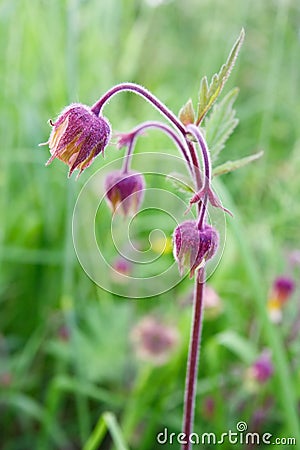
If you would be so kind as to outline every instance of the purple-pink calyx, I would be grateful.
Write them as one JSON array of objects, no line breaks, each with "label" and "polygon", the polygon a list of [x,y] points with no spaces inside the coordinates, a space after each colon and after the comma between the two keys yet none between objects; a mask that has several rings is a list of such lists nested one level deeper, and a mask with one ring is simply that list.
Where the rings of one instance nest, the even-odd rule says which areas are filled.
[{"label": "purple-pink calyx", "polygon": [[190,278],[192,278],[196,270],[204,265],[206,261],[212,258],[215,254],[217,250],[219,242],[219,237],[217,232],[212,226],[205,224],[199,230],[197,221],[193,220],[189,220],[184,222],[177,226],[173,234],[174,248],[174,257],[178,264],[179,270],[182,276],[185,267],[190,270]]}]

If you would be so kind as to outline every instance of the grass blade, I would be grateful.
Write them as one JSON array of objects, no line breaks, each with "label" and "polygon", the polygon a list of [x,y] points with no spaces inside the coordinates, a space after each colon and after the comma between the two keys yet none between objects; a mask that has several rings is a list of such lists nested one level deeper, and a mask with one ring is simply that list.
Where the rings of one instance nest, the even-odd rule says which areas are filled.
[{"label": "grass blade", "polygon": [[116,446],[116,450],[129,450],[127,446],[124,441],[121,430],[114,415],[109,412],[104,412],[100,417],[97,423],[95,428],[84,446],[83,450],[97,450],[102,442],[105,436],[107,431],[109,431],[111,435],[113,442]]}]

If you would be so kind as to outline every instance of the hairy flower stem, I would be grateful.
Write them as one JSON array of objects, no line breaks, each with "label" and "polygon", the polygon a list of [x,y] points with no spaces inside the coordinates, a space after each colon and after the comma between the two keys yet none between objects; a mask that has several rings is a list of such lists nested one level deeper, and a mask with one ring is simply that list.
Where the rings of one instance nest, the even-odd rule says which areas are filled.
[{"label": "hairy flower stem", "polygon": [[187,142],[190,152],[194,169],[195,173],[195,180],[197,189],[200,190],[202,183],[201,171],[198,157],[197,153],[192,142],[189,141],[185,138]]},{"label": "hairy flower stem", "polygon": [[[189,450],[193,447],[189,438],[193,430],[195,402],[199,359],[203,316],[203,294],[205,282],[205,268],[199,268],[195,281],[193,308],[193,314],[191,335],[190,339],[185,391],[183,426],[183,433],[185,433],[185,439],[186,443],[182,445],[182,450]],[[205,222],[208,198],[208,193],[210,189],[211,179],[211,162],[208,148],[204,139],[198,127],[190,123],[186,128],[196,139],[201,150],[203,166],[203,181],[200,192],[203,193],[200,206],[198,220],[198,227],[200,231],[203,227]]]},{"label": "hairy flower stem", "polygon": [[162,102],[146,89],[138,84],[132,83],[122,83],[115,86],[108,91],[93,105],[91,109],[96,115],[100,115],[101,111],[103,107],[113,96],[122,91],[129,91],[134,93],[144,98],[151,104],[166,118],[172,123],[175,128],[179,131],[186,141],[191,155],[192,162],[194,169],[195,178],[197,189],[200,189],[201,185],[201,171],[198,157],[192,142],[188,141],[187,136],[188,133],[185,127],[172,111],[167,108]]},{"label": "hairy flower stem", "polygon": [[183,433],[185,433],[185,439],[186,443],[181,445],[182,450],[189,450],[193,447],[190,441],[189,443],[189,438],[193,430],[194,414],[196,391],[197,382],[198,364],[200,353],[200,348],[203,314],[203,294],[205,274],[205,268],[200,268],[195,278],[195,282],[193,306],[193,312],[192,327],[190,339],[186,378],[184,403],[183,424]]},{"label": "hairy flower stem", "polygon": [[203,166],[203,184],[199,193],[199,200],[200,198],[200,191],[203,195],[201,199],[201,204],[198,219],[198,228],[202,230],[205,220],[206,212],[207,208],[208,194],[210,190],[211,180],[211,163],[209,151],[207,145],[203,136],[201,132],[197,126],[191,124],[187,126],[187,130],[195,137],[200,147],[202,156]]},{"label": "hairy flower stem", "polygon": [[124,174],[127,174],[130,167],[130,165],[131,159],[135,144],[136,136],[137,135],[133,136],[128,145],[127,152],[124,162],[122,170]]},{"label": "hairy flower stem", "polygon": [[[199,210],[198,228],[201,230],[205,221],[206,211],[211,179],[211,165],[209,153],[207,146],[203,137],[197,126],[191,124],[185,127],[171,111],[152,94],[147,90],[141,86],[131,83],[122,83],[114,87],[105,93],[91,108],[96,115],[100,115],[103,107],[108,100],[119,92],[124,91],[129,91],[141,96],[151,103],[177,130],[183,137],[189,150],[190,159],[181,140],[174,134],[170,133],[170,129],[160,124],[155,126],[170,135],[180,149],[190,170],[191,170],[190,157],[191,159],[196,188],[200,193],[203,189],[203,196],[199,198],[200,203]],[[190,340],[186,380],[183,423],[183,432],[185,433],[187,443],[182,445],[182,450],[191,450],[191,444],[188,440],[193,428],[198,364],[200,349],[200,344],[202,327],[203,293],[205,274],[205,269],[201,267],[198,271],[195,282],[194,300],[192,328]],[[149,127],[153,126],[153,122],[149,122],[148,125],[141,125],[135,132],[129,145],[123,171],[127,172],[133,149],[136,134]],[[203,181],[198,156],[193,143],[189,139],[188,134],[192,134],[196,139],[201,150],[203,165]]]},{"label": "hairy flower stem", "polygon": [[201,132],[198,127],[193,124],[189,124],[188,126],[187,124],[187,131],[189,131],[196,139],[199,144],[201,151],[203,162],[204,173],[205,177],[204,182],[206,185],[210,185],[211,181],[211,164],[209,152],[207,145],[203,136]]},{"label": "hairy flower stem", "polygon": [[105,93],[91,108],[93,112],[97,115],[99,115],[105,103],[112,97],[121,91],[129,91],[137,94],[149,101],[152,105],[172,123],[173,123],[184,136],[186,135],[186,130],[184,126],[172,111],[168,109],[165,105],[146,89],[138,84],[132,83],[122,83],[115,86]]},{"label": "hairy flower stem", "polygon": [[[171,128],[169,126],[157,121],[148,121],[139,125],[127,134],[131,137],[128,145],[128,149],[126,157],[126,161],[124,165],[128,168],[128,164],[127,160],[130,159],[133,149],[135,142],[136,137],[141,134],[145,130],[151,128],[155,128],[163,132],[171,138],[174,142],[183,156],[193,177],[194,173],[190,159],[189,155],[185,147],[186,141],[182,141],[178,136],[176,132]],[[124,136],[126,137],[126,133]]]}]

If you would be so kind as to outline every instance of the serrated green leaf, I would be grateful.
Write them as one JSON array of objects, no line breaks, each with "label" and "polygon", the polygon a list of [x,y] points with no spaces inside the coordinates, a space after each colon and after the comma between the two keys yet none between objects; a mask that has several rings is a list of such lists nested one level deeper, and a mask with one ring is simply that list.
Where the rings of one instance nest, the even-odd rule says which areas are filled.
[{"label": "serrated green leaf", "polygon": [[223,64],[218,74],[214,74],[211,81],[209,88],[206,77],[202,78],[200,88],[198,103],[197,116],[196,124],[199,125],[221,92],[229,76],[237,58],[240,49],[244,39],[244,29],[242,29],[239,36],[237,40],[232,48],[230,53],[225,64]]},{"label": "serrated green leaf", "polygon": [[195,113],[192,101],[190,98],[185,105],[180,109],[179,114],[179,118],[184,125],[188,125],[194,123],[195,117]]},{"label": "serrated green leaf", "polygon": [[213,169],[213,176],[217,176],[231,172],[244,166],[258,159],[263,155],[263,151],[254,154],[234,161],[228,161],[225,163],[218,166]]},{"label": "serrated green leaf", "polygon": [[174,187],[180,191],[185,193],[194,194],[194,190],[193,189],[190,185],[190,180],[186,177],[185,177],[181,174],[175,173],[177,172],[172,172],[166,176],[166,179],[171,182]]},{"label": "serrated green leaf", "polygon": [[239,91],[238,88],[234,88],[228,93],[220,103],[215,104],[209,117],[205,121],[205,131],[206,139],[210,150],[212,162],[216,160],[219,154],[224,147],[227,140],[234,130],[238,123],[238,120],[235,116],[235,110],[233,109],[233,105],[237,97]]}]

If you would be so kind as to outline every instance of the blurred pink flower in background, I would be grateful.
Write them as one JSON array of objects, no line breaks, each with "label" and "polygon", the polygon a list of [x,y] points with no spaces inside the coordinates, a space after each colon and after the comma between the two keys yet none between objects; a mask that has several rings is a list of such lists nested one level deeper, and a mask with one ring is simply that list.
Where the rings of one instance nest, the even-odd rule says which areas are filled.
[{"label": "blurred pink flower in background", "polygon": [[273,376],[274,369],[271,357],[271,352],[266,348],[247,370],[246,376],[248,383],[248,387],[252,390],[256,388],[260,385],[264,384]]},{"label": "blurred pink flower in background", "polygon": [[283,305],[287,302],[294,292],[295,288],[295,282],[291,277],[287,276],[279,276],[274,280],[268,299],[267,305],[269,316],[271,321],[275,323],[280,323],[282,319],[282,311]]},{"label": "blurred pink flower in background", "polygon": [[264,350],[257,360],[254,363],[251,368],[254,379],[258,381],[260,383],[264,383],[272,376],[274,369],[273,370],[273,365],[271,359],[271,355],[270,351],[266,350]]},{"label": "blurred pink flower in background", "polygon": [[212,396],[208,396],[203,399],[202,410],[203,415],[207,420],[212,419],[215,413],[215,411],[216,407],[214,398]]},{"label": "blurred pink flower in background", "polygon": [[[209,284],[205,284],[204,289],[203,299],[204,303],[203,305],[204,309],[204,319],[214,319],[218,317],[223,312],[224,306],[222,300],[216,290]],[[192,305],[193,301],[193,292],[190,292],[189,294],[180,300],[180,305],[183,307],[187,306]]]},{"label": "blurred pink flower in background", "polygon": [[179,339],[179,335],[177,330],[174,326],[166,325],[159,320],[152,316],[145,316],[133,329],[131,333],[131,339],[137,356],[142,360],[151,362],[156,365],[161,365],[167,362],[176,346],[178,345]]},{"label": "blurred pink flower in background", "polygon": [[299,249],[295,249],[295,250],[289,252],[288,255],[288,259],[289,263],[293,266],[300,266],[300,251]]},{"label": "blurred pink flower in background", "polygon": [[126,259],[122,257],[117,257],[112,264],[111,271],[111,277],[113,281],[117,283],[124,284],[128,283],[129,279],[128,277],[129,277],[132,271],[132,263]]},{"label": "blurred pink flower in background", "polygon": [[204,288],[204,302],[205,318],[208,319],[213,319],[217,317],[222,313],[223,309],[223,304],[220,297],[216,291],[213,287],[207,284],[206,284]]}]

